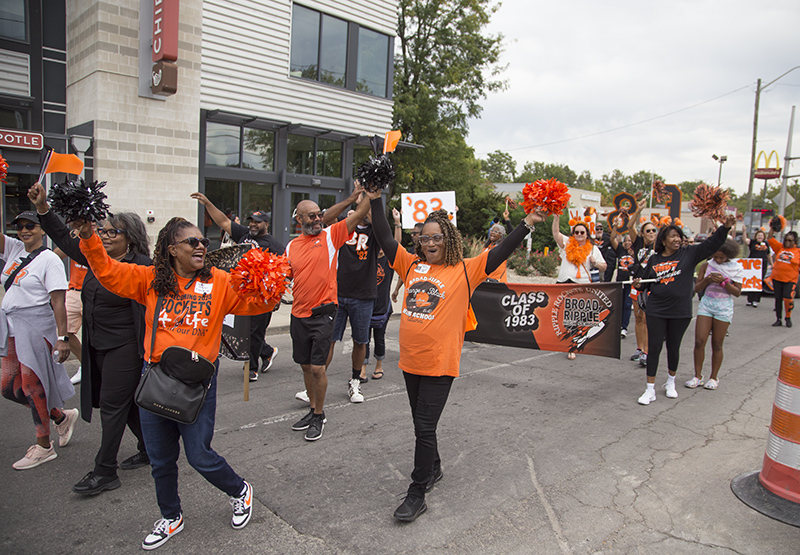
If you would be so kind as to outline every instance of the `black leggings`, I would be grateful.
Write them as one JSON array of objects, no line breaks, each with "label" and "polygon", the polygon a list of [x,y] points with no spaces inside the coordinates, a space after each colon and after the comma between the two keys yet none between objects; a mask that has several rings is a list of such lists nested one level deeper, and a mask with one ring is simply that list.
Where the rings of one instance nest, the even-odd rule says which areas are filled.
[{"label": "black leggings", "polygon": [[652,316],[648,314],[647,319],[648,342],[647,365],[647,376],[652,378],[656,376],[663,343],[666,341],[667,351],[668,370],[673,373],[677,371],[680,353],[680,346],[685,332],[691,322],[691,318],[685,318],[669,319]]},{"label": "black leggings", "polygon": [[[747,301],[751,303],[755,302],[757,303],[761,301],[762,291],[760,291],[747,292]],[[763,283],[766,276],[767,266],[767,259],[761,259],[762,273],[762,278],[761,276],[762,284],[762,289],[763,291]]]},{"label": "black leggings", "polygon": [[[781,319],[784,306],[786,307],[786,317],[790,319],[793,308],[793,300],[795,292],[795,282],[784,282],[776,280],[773,280],[773,285],[776,315],[778,320]],[[788,302],[784,302],[785,298]]]}]

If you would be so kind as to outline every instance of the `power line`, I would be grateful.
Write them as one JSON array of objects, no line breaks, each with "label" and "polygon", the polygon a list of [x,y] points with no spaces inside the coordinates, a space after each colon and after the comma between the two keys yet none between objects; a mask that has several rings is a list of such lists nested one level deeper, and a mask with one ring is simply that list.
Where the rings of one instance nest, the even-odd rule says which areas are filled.
[{"label": "power line", "polygon": [[709,103],[751,87],[753,84],[749,84],[705,101],[664,114],[621,126],[581,136],[529,146],[513,148],[508,150],[508,152],[531,149],[565,143],[592,137],[613,132],[632,127],[677,114]]}]

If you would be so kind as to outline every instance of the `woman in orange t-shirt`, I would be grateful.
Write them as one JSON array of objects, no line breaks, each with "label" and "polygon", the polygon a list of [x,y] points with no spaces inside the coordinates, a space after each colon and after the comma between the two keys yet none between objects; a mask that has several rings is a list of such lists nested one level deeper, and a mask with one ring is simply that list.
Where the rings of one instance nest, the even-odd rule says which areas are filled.
[{"label": "woman in orange t-shirt", "polygon": [[785,320],[786,327],[792,327],[791,315],[800,266],[800,248],[798,248],[798,234],[794,231],[787,232],[782,243],[773,238],[774,232],[770,227],[768,238],[768,242],[775,254],[774,262],[771,275],[772,279],[775,302],[776,321],[772,327],[779,327],[783,325],[781,320],[782,314],[782,308],[785,308],[786,315]]},{"label": "woman in orange t-shirt", "polygon": [[[175,345],[187,348],[212,361],[217,366],[223,318],[228,314],[257,314],[272,310],[275,305],[241,299],[230,285],[230,274],[208,266],[205,257],[209,241],[194,224],[182,218],[172,218],[159,233],[154,252],[153,266],[126,264],[111,259],[89,223],[73,221],[73,226],[79,229],[81,240],[80,247],[97,279],[108,290],[122,297],[130,298],[144,305],[146,329],[144,338],[145,360],[156,362],[167,347]],[[187,460],[205,479],[228,495],[233,509],[232,528],[241,529],[250,521],[253,494],[252,489],[211,446],[215,421],[217,376],[215,372],[208,387],[206,399],[194,424],[182,424],[140,409],[141,425],[155,483],[157,499],[162,517],[142,543],[145,550],[156,549],[184,528],[178,489],[178,459],[182,437]],[[154,317],[159,306],[154,346],[151,351]]]},{"label": "woman in orange t-shirt", "polygon": [[412,480],[406,498],[393,514],[397,520],[411,522],[427,509],[424,497],[443,476],[437,445],[436,429],[453,381],[457,377],[472,292],[510,255],[536,223],[543,221],[543,215],[532,213],[496,247],[470,259],[463,259],[461,236],[444,210],[438,210],[427,217],[419,237],[415,255],[404,250],[392,236],[381,202],[380,198],[371,201],[373,224],[377,239],[405,287],[399,334],[400,352],[399,366],[403,373],[410,404],[416,439]]}]

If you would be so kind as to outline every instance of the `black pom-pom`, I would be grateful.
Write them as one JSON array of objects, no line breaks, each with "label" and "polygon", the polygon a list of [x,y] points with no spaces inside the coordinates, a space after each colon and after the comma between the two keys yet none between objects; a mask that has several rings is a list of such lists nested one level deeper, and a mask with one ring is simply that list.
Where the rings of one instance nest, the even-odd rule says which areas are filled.
[{"label": "black pom-pom", "polygon": [[783,227],[784,227],[784,223],[779,216],[775,215],[770,221],[770,225],[773,231],[778,232],[782,231]]},{"label": "black pom-pom", "polygon": [[107,197],[101,190],[107,182],[93,182],[87,184],[82,178],[80,181],[68,181],[64,183],[51,185],[48,197],[51,208],[68,222],[79,220],[84,220],[92,222],[99,222],[107,219],[109,205],[104,202]]},{"label": "black pom-pom", "polygon": [[396,174],[394,166],[386,153],[373,157],[371,157],[359,167],[356,177],[367,192],[373,192],[387,187],[394,181]]}]

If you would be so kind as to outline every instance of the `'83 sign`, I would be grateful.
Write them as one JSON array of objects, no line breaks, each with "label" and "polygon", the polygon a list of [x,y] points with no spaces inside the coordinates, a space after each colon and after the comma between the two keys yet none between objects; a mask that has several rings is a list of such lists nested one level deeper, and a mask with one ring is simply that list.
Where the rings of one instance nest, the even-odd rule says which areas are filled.
[{"label": "'83 sign", "polygon": [[452,224],[456,225],[456,200],[454,191],[411,193],[401,194],[402,216],[402,227],[405,229],[413,228],[414,224],[424,222],[427,217],[430,213],[440,209],[446,210],[451,217]]}]

